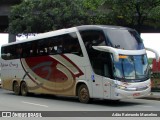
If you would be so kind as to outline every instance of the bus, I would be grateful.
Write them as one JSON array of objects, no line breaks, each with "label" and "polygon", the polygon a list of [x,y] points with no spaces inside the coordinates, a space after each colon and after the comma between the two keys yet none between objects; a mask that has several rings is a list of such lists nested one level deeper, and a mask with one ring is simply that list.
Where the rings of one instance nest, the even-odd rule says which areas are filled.
[{"label": "bus", "polygon": [[146,49],[156,53],[156,59],[159,60],[159,56],[156,51],[145,47],[142,40],[137,32],[133,29],[119,26],[101,25],[83,25],[49,32],[38,34],[34,37],[21,41],[6,44],[1,47],[1,69],[2,88],[12,91],[17,95],[21,95],[25,96],[29,93],[44,94],[50,94],[64,96],[74,96],[78,97],[79,101],[83,103],[88,103],[93,98],[116,100],[119,100],[129,98],[140,98],[149,95],[151,90],[150,70],[146,53]]}]

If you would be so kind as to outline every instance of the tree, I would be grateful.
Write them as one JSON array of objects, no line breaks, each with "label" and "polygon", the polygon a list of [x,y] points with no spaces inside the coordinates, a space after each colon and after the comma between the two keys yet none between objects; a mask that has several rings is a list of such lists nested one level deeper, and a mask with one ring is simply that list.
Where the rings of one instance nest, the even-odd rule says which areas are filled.
[{"label": "tree", "polygon": [[100,18],[97,9],[101,4],[102,1],[103,3],[103,0],[23,0],[21,4],[12,7],[9,26],[9,31],[12,33],[16,34],[21,33],[25,34],[26,33],[39,33],[53,30],[75,26],[83,24],[91,24],[96,23],[94,22],[100,23],[99,18]]},{"label": "tree", "polygon": [[129,1],[123,0],[23,0],[21,4],[12,7],[9,23],[9,32],[14,34],[23,33],[23,34],[28,33],[39,33],[58,29],[70,27],[85,24],[111,24],[115,25],[128,26],[136,29],[140,33],[143,26],[145,25],[147,26],[160,27],[159,18],[160,20],[160,0],[127,0]]},{"label": "tree", "polygon": [[155,26],[155,21],[157,21],[157,18],[160,14],[160,9],[157,8],[160,8],[160,0],[125,0],[105,0],[105,6],[111,11],[108,14],[109,17],[110,15],[110,19],[113,23],[111,24],[115,24],[124,26],[128,26],[136,28],[139,33],[141,32],[141,29],[143,25],[150,25]]}]

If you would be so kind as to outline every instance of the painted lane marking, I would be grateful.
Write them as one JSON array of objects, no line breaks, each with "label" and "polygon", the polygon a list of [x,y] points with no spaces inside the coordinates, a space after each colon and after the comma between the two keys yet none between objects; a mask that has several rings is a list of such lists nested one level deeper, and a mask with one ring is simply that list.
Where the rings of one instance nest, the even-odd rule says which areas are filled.
[{"label": "painted lane marking", "polygon": [[154,107],[152,106],[141,106],[144,107]]},{"label": "painted lane marking", "polygon": [[38,106],[45,107],[49,107],[46,105],[39,104],[28,102],[22,101],[22,103],[33,105]]}]

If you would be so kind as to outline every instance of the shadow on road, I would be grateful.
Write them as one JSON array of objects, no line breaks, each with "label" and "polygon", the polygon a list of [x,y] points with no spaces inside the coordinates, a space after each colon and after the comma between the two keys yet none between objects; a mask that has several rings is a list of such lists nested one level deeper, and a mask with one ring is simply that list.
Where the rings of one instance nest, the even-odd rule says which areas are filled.
[{"label": "shadow on road", "polygon": [[[94,99],[88,104],[100,105],[105,106],[118,107],[129,106],[142,105],[146,103],[139,102],[134,100],[135,99],[130,99],[129,101],[125,100],[115,101],[117,100],[108,100],[98,99]],[[79,102],[77,97],[67,97],[54,95],[42,94],[30,94],[26,96],[23,96],[17,95],[17,97],[24,97],[37,98],[44,99],[60,101],[73,102],[81,104],[84,104]],[[0,94],[3,94],[16,96],[12,91],[8,91],[0,89]]]}]

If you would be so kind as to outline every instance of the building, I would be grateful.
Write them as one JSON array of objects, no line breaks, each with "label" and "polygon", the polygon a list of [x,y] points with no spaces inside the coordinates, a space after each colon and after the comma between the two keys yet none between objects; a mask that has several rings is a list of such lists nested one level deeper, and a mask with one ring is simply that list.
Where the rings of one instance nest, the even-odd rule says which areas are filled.
[{"label": "building", "polygon": [[11,6],[17,4],[21,2],[21,0],[1,0],[0,3],[0,32],[6,32],[6,30],[8,26],[9,20],[8,22],[8,17],[10,14],[10,12]]},{"label": "building", "polygon": [[[11,6],[16,5],[14,4],[18,4],[22,1],[20,0],[0,0],[0,33],[4,33],[8,31],[7,30],[9,23],[8,16],[9,18]],[[9,41],[11,42],[16,40],[16,36],[15,35],[9,34]]]}]

